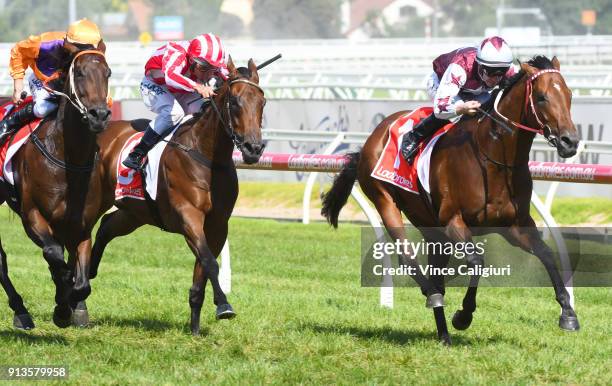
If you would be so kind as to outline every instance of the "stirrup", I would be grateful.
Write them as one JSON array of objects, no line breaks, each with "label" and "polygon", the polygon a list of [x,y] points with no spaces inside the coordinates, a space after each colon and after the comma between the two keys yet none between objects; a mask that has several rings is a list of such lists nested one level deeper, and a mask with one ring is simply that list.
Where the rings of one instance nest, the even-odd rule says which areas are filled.
[{"label": "stirrup", "polygon": [[135,155],[132,151],[128,156],[122,163],[124,166],[135,170],[142,170],[144,165],[143,164],[144,155],[142,155],[139,153],[135,153]]},{"label": "stirrup", "polygon": [[418,150],[421,141],[417,139],[411,141],[406,148],[402,148],[401,150],[401,154],[408,164],[412,164],[414,160],[414,156],[415,156]]}]

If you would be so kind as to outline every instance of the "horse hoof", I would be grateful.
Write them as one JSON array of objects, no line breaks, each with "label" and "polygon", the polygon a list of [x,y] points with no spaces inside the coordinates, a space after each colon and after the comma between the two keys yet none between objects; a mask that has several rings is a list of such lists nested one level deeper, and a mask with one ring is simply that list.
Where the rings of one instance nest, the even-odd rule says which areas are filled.
[{"label": "horse hoof", "polygon": [[235,318],[236,314],[230,304],[222,304],[217,307],[216,312],[216,318],[217,320],[224,319],[230,319]]},{"label": "horse hoof", "polygon": [[439,342],[444,346],[451,346],[452,344],[451,340],[450,335],[446,334],[447,335],[439,336]]},{"label": "horse hoof", "polygon": [[559,321],[559,327],[564,330],[567,331],[577,331],[581,328],[580,327],[577,316],[560,316]]},{"label": "horse hoof", "polygon": [[457,330],[465,330],[470,327],[471,324],[473,319],[473,314],[458,310],[454,315],[452,319],[452,323],[454,328]]},{"label": "horse hoof", "polygon": [[438,293],[433,293],[435,294],[428,295],[427,298],[426,303],[426,307],[429,308],[443,307],[445,306],[444,301],[444,297],[442,294]]},{"label": "horse hoof", "polygon": [[56,306],[53,313],[53,321],[56,326],[60,328],[65,328],[69,327],[72,323],[71,317],[72,313],[71,309],[68,307],[66,313],[61,307]]},{"label": "horse hoof", "polygon": [[15,328],[23,330],[30,330],[34,328],[35,326],[30,314],[26,313],[27,314],[21,314],[19,315],[15,314],[14,317],[13,324]]},{"label": "horse hoof", "polygon": [[81,310],[82,309],[77,309],[73,311],[72,316],[72,325],[76,327],[82,328],[86,328],[89,324],[89,320],[88,311],[87,309]]}]

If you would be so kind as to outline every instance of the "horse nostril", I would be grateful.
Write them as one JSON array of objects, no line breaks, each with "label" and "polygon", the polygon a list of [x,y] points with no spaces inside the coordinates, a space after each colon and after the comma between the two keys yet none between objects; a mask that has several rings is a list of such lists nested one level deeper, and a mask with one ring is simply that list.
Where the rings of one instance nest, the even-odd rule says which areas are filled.
[{"label": "horse nostril", "polygon": [[95,120],[104,121],[108,120],[110,117],[111,113],[110,109],[106,108],[93,108],[88,110],[88,114]]},{"label": "horse nostril", "polygon": [[576,145],[575,141],[570,138],[570,136],[566,135],[562,135],[560,138],[561,141],[564,147],[568,148],[572,148],[576,147]]}]

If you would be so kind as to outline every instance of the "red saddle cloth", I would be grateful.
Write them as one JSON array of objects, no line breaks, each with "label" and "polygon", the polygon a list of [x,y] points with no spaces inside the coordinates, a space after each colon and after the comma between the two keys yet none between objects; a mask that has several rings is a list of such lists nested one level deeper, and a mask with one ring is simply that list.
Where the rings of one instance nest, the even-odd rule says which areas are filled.
[{"label": "red saddle cloth", "polygon": [[[37,128],[42,119],[38,118],[19,129],[3,142],[0,148],[0,177],[13,185],[12,170],[9,166],[9,162],[12,157],[26,141],[29,137]],[[9,115],[26,107],[28,103],[33,103],[32,97],[28,96],[21,105],[16,105],[12,102],[8,102],[0,106],[0,120],[2,120]]]},{"label": "red saddle cloth", "polygon": [[[418,178],[428,178],[429,174],[429,160],[431,152],[427,145],[433,141],[432,146],[438,138],[451,128],[454,124],[449,124],[440,129],[432,136],[420,144],[419,148],[412,164],[408,164],[404,159],[400,151],[400,146],[403,136],[407,134],[414,126],[433,112],[432,107],[423,107],[400,116],[389,127],[389,134],[387,142],[375,167],[371,176],[382,181],[388,182],[405,190],[418,194]],[[429,187],[428,180],[425,186]]]},{"label": "red saddle cloth", "polygon": [[124,166],[122,162],[139,142],[145,132],[138,132],[129,137],[121,150],[117,165],[117,180],[115,192],[115,199],[118,200],[127,197],[141,200],[145,200],[144,188],[141,173],[133,169]]}]

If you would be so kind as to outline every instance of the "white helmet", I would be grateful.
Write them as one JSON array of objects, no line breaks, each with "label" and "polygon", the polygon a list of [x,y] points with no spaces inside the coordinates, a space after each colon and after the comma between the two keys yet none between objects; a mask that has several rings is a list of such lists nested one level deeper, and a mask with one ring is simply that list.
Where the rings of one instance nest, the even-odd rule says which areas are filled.
[{"label": "white helmet", "polygon": [[498,36],[485,38],[477,49],[476,61],[480,64],[487,67],[510,67],[513,60],[513,55],[511,50],[506,41],[502,38]]}]

